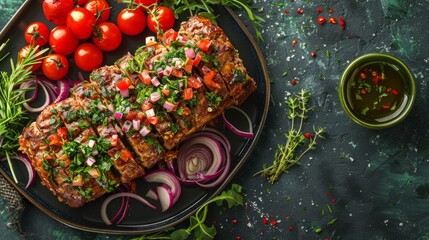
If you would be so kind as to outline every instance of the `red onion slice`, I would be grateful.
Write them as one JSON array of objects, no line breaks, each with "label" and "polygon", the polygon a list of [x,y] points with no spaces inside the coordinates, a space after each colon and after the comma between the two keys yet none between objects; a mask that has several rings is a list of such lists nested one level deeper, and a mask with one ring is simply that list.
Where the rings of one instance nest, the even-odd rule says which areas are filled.
[{"label": "red onion slice", "polygon": [[57,97],[54,102],[55,103],[61,101],[65,99],[69,96],[70,87],[71,87],[69,83],[64,79],[60,79],[62,80],[57,81],[59,85],[59,93]]},{"label": "red onion slice", "polygon": [[170,188],[172,193],[174,197],[173,199],[173,203],[176,203],[181,194],[181,186],[179,181],[175,175],[169,171],[165,170],[154,170],[144,176],[144,179],[148,182],[157,183],[161,183],[165,184]]},{"label": "red onion slice", "polygon": [[157,187],[157,194],[159,198],[159,201],[161,205],[161,209],[163,213],[164,212],[172,207],[174,204],[175,195],[174,195],[169,187],[165,185],[163,185]]},{"label": "red onion slice", "polygon": [[23,105],[26,110],[30,112],[40,112],[44,109],[51,103],[50,98],[50,97],[49,93],[47,89],[44,85],[39,83],[36,81],[37,85],[38,83],[42,89],[45,96],[45,99],[42,105],[38,107],[34,107],[30,106],[27,102],[24,102]]},{"label": "red onion slice", "polygon": [[[230,106],[229,108],[225,109],[226,110],[222,112],[222,118],[226,126],[226,127],[239,136],[247,138],[252,138],[254,137],[252,123],[249,117],[243,110],[239,108],[234,106]],[[242,131],[237,128],[231,123],[228,121],[225,115],[225,113],[228,109],[232,109],[237,111],[243,115],[246,119],[248,123],[249,127],[249,131],[248,132],[244,131]]]},{"label": "red onion slice", "polygon": [[121,193],[116,193],[111,195],[106,198],[101,207],[101,217],[105,224],[107,225],[111,225],[113,224],[112,222],[107,215],[107,208],[108,206],[111,201],[117,198],[124,197],[129,197],[133,198],[146,205],[154,209],[156,209],[156,206],[155,206],[139,195],[135,194],[136,193],[124,192],[119,192]]},{"label": "red onion slice", "polygon": [[[14,156],[10,156],[11,159],[13,159],[21,161],[25,166],[28,173],[28,179],[25,189],[28,189],[34,181],[35,177],[35,171],[31,164],[31,162],[26,155],[22,154],[21,154]],[[0,161],[4,161],[8,159],[6,157],[2,157],[1,159],[0,157]]]}]

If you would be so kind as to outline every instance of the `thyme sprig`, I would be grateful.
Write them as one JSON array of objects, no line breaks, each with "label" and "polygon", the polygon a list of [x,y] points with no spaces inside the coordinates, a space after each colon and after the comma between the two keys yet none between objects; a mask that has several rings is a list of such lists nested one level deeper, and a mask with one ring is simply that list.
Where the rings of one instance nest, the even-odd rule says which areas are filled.
[{"label": "thyme sprig", "polygon": [[172,228],[162,232],[158,232],[153,234],[148,235],[144,235],[133,240],[147,240],[162,239],[183,240],[187,239],[193,236],[194,239],[202,239],[206,240],[214,239],[216,234],[216,229],[213,225],[210,227],[206,225],[206,221],[208,212],[208,208],[210,204],[215,203],[219,206],[222,206],[223,202],[226,201],[229,208],[240,205],[243,205],[243,190],[241,186],[234,183],[230,189],[222,192],[221,195],[215,197],[199,207],[197,211],[189,220],[190,224],[188,228],[184,229],[176,229]]},{"label": "thyme sprig", "polygon": [[[0,151],[0,157],[6,157],[14,181],[17,182],[16,176],[14,172],[10,156],[16,154],[19,145],[18,140],[25,123],[24,121],[27,117],[25,112],[22,107],[22,103],[26,101],[23,97],[24,92],[28,89],[19,89],[18,86],[30,79],[32,74],[30,66],[39,63],[42,56],[48,49],[38,51],[37,47],[33,47],[28,53],[27,57],[16,63],[10,58],[11,70],[10,74],[4,71],[0,71]],[[4,49],[7,43],[7,42],[0,45],[0,52]],[[5,59],[6,54],[1,60]]]},{"label": "thyme sprig", "polygon": [[[290,168],[295,165],[300,163],[301,158],[311,150],[314,150],[317,144],[317,139],[323,138],[324,128],[313,129],[314,134],[303,134],[303,128],[304,122],[308,116],[308,112],[314,108],[308,105],[310,97],[308,90],[303,89],[293,97],[289,97],[286,102],[288,107],[288,117],[291,123],[289,130],[285,135],[286,139],[286,143],[283,145],[279,144],[276,152],[274,156],[273,164],[268,167],[264,165],[262,170],[254,174],[268,177],[268,181],[271,183],[275,183],[282,173],[287,173]],[[297,152],[305,143],[307,147],[300,153]]]}]

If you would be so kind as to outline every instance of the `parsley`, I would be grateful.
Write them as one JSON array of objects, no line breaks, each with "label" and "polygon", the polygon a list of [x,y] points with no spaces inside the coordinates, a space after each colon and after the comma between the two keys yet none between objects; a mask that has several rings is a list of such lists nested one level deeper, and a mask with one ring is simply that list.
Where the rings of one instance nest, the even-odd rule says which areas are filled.
[{"label": "parsley", "polygon": [[206,96],[208,100],[209,106],[218,106],[222,100],[222,98],[213,93],[206,93]]},{"label": "parsley", "polygon": [[234,183],[230,189],[222,192],[221,195],[217,196],[200,206],[194,215],[190,217],[189,222],[189,227],[185,229],[174,229],[174,228],[161,232],[156,233],[149,235],[144,235],[133,240],[160,239],[173,239],[177,240],[194,239],[214,239],[217,233],[216,229],[214,225],[210,226],[210,227],[206,225],[206,221],[208,213],[208,208],[210,204],[215,203],[220,207],[225,200],[227,202],[228,208],[231,208],[239,205],[243,205],[243,190],[241,186]]},{"label": "parsley", "polygon": [[231,85],[238,82],[245,83],[246,83],[246,76],[242,71],[238,69],[234,69],[233,74],[234,72],[234,76],[233,78],[229,84]]}]

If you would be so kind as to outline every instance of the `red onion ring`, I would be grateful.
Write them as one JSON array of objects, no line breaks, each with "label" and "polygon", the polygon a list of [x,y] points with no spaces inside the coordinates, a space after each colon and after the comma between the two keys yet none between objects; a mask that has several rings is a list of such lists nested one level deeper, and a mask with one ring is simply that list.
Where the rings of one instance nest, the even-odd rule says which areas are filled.
[{"label": "red onion ring", "polygon": [[[21,84],[19,87],[20,89],[25,91],[30,90],[32,85],[35,85],[34,90],[34,92],[32,96],[26,101],[29,103],[30,103],[37,99],[38,91],[39,88],[37,86],[37,79],[33,80],[30,80]],[[23,98],[25,98],[25,92],[23,92]]]},{"label": "red onion ring", "polygon": [[[45,95],[45,100],[43,104],[41,106],[37,107],[32,107],[26,102],[23,103],[24,108],[28,111],[31,112],[40,112],[48,106],[51,102],[49,93],[46,87],[46,86],[35,80],[31,80],[27,82],[35,83],[41,87]],[[37,89],[37,86],[36,87]]]},{"label": "red onion ring", "polygon": [[[154,170],[144,176],[144,178],[147,182],[158,183],[162,183],[167,185],[170,189],[174,197],[173,200],[173,204],[176,203],[181,194],[181,186],[179,181],[175,175],[171,172],[166,170],[163,170],[159,169],[161,170]],[[158,197],[161,198],[161,196]]]},{"label": "red onion ring", "polygon": [[[249,117],[243,110],[239,108],[234,106],[230,106],[222,112],[222,118],[226,126],[226,127],[239,136],[247,138],[252,138],[254,137],[252,123]],[[248,132],[240,130],[233,125],[233,124],[228,121],[225,115],[225,113],[227,109],[232,109],[237,111],[243,115],[246,119],[248,123],[249,127],[249,131]]]},{"label": "red onion ring", "polygon": [[70,83],[65,80],[66,79],[62,79],[58,81],[59,89],[60,89],[59,94],[58,94],[56,99],[55,99],[54,103],[56,103],[65,99],[69,96],[70,87],[71,87]]},{"label": "red onion ring", "polygon": [[[26,185],[25,188],[26,189],[31,186],[31,185],[34,181],[35,177],[35,171],[31,164],[31,163],[27,156],[23,154],[21,154],[14,156],[10,156],[11,159],[15,159],[21,161],[25,166],[27,170],[28,174],[28,180]],[[4,161],[8,158],[5,157],[1,157],[3,158],[0,158],[0,161]]]},{"label": "red onion ring", "polygon": [[129,192],[119,192],[121,193],[116,193],[109,196],[108,196],[102,204],[101,209],[101,217],[105,224],[107,225],[111,225],[114,223],[112,223],[107,215],[107,207],[110,202],[115,199],[121,197],[129,197],[133,198],[146,205],[154,209],[156,209],[156,206],[155,206],[139,195]]}]

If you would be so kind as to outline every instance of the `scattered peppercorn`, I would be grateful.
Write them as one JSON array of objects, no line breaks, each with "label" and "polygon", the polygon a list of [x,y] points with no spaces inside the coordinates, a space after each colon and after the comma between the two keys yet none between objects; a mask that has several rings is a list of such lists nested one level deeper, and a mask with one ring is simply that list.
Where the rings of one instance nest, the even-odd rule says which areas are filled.
[{"label": "scattered peppercorn", "polygon": [[267,224],[268,222],[268,218],[265,217],[262,219],[264,224]]},{"label": "scattered peppercorn", "polygon": [[332,198],[331,201],[334,205],[335,204],[337,200],[336,198]]},{"label": "scattered peppercorn", "polygon": [[334,11],[335,10],[331,8],[327,11],[330,13],[333,13]]},{"label": "scattered peppercorn", "polygon": [[234,224],[238,222],[237,219],[233,219],[232,221],[231,219],[231,223],[235,223]]},{"label": "scattered peppercorn", "polygon": [[330,17],[329,19],[329,23],[333,24],[337,24],[337,20],[333,17]]},{"label": "scattered peppercorn", "polygon": [[295,38],[292,42],[292,47],[295,47],[298,42]]},{"label": "scattered peppercorn", "polygon": [[304,136],[306,139],[310,139],[310,138],[314,137],[314,134],[309,133],[305,133]]},{"label": "scattered peppercorn", "polygon": [[317,10],[317,12],[321,13],[323,10],[323,8],[322,7],[318,7]]},{"label": "scattered peppercorn", "polygon": [[237,235],[236,240],[241,240],[241,238],[242,237],[238,236]]},{"label": "scattered peppercorn", "polygon": [[293,229],[293,226],[289,226],[289,231],[293,231],[294,227]]},{"label": "scattered peppercorn", "polygon": [[275,220],[274,220],[270,222],[271,227],[272,226],[276,226],[277,225],[277,221]]},{"label": "scattered peppercorn", "polygon": [[397,90],[395,89],[393,90],[392,91],[393,96],[394,95],[398,95],[399,94]]},{"label": "scattered peppercorn", "polygon": [[318,24],[323,25],[325,22],[326,21],[324,16],[319,16],[317,20],[318,22]]},{"label": "scattered peppercorn", "polygon": [[311,53],[310,51],[310,55],[313,57],[316,57],[317,55],[317,53],[313,51]]},{"label": "scattered peppercorn", "polygon": [[339,22],[342,29],[345,30],[345,21],[343,17],[339,17]]},{"label": "scattered peppercorn", "polygon": [[303,14],[304,12],[304,10],[300,8],[298,8],[296,12],[299,14]]},{"label": "scattered peppercorn", "polygon": [[289,14],[289,11],[288,10],[284,10],[284,14]]},{"label": "scattered peppercorn", "polygon": [[292,79],[291,82],[292,85],[296,85],[297,83],[296,79]]}]

